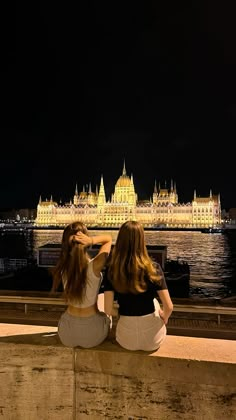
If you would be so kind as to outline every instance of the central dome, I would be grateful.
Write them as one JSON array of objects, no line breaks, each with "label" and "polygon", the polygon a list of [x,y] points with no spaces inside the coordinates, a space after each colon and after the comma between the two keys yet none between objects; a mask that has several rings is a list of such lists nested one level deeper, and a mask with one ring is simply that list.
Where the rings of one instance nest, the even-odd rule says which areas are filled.
[{"label": "central dome", "polygon": [[125,175],[121,175],[118,180],[116,184],[116,186],[121,187],[127,187],[131,185],[131,178],[130,180],[129,176]]},{"label": "central dome", "polygon": [[127,175],[125,165],[125,161],[124,163],[122,175],[119,178],[116,184],[117,187],[127,187],[131,186],[132,182],[129,176]]}]

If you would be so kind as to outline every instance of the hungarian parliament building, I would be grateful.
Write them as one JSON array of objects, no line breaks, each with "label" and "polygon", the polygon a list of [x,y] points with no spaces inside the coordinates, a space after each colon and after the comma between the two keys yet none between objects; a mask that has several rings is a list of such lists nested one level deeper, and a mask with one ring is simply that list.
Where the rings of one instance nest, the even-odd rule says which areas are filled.
[{"label": "hungarian parliament building", "polygon": [[87,227],[109,227],[119,228],[121,224],[128,220],[136,220],[142,223],[145,228],[152,227],[156,228],[160,227],[175,228],[204,228],[215,227],[221,223],[221,211],[220,194],[214,195],[210,189],[208,197],[199,197],[194,190],[192,201],[187,203],[179,203],[176,184],[171,181],[169,187],[161,188],[155,181],[152,197],[148,200],[139,201],[135,188],[132,175],[128,177],[124,163],[122,173],[115,185],[114,191],[110,200],[106,200],[104,181],[101,175],[100,188],[93,192],[89,183],[88,192],[83,187],[83,191],[79,192],[76,184],[73,200],[68,203],[59,204],[52,199],[43,201],[41,197],[37,206],[37,213],[35,221],[35,226],[58,226],[63,227],[72,222],[79,220],[85,223]]}]

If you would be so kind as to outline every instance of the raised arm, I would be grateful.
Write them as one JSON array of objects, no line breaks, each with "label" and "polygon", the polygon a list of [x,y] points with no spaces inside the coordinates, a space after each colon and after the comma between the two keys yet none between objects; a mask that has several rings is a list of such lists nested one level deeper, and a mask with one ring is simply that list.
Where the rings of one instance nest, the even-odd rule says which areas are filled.
[{"label": "raised arm", "polygon": [[100,244],[101,245],[99,250],[97,254],[94,259],[93,266],[93,270],[96,275],[99,276],[99,274],[104,267],[105,265],[111,249],[112,242],[112,238],[110,234],[105,234],[101,235],[91,236],[86,235],[81,232],[79,232],[75,235],[75,239],[79,242],[85,246],[91,246],[96,244]]},{"label": "raised arm", "polygon": [[112,239],[111,235],[96,235],[98,236],[93,236],[91,237],[92,241],[92,244],[101,244],[100,248],[97,254],[94,258],[93,265],[93,269],[94,273],[98,276],[100,272],[101,272],[105,265],[110,252],[112,243]]},{"label": "raised arm", "polygon": [[107,234],[103,234],[103,235],[92,236],[90,237],[91,241],[91,245],[100,244],[101,244],[100,248],[97,255],[102,254],[100,253],[105,253],[109,255],[111,248],[112,243],[112,239],[111,235]]}]

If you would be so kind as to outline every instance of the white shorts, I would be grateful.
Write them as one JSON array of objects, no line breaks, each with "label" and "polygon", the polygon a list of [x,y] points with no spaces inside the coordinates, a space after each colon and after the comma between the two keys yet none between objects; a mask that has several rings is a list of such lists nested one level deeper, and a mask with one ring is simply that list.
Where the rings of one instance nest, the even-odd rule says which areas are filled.
[{"label": "white shorts", "polygon": [[129,350],[133,350],[154,351],[158,349],[162,343],[166,336],[166,326],[162,320],[159,315],[159,304],[155,304],[156,308],[155,312],[147,315],[141,316],[125,316],[121,315],[118,320],[116,328],[116,341],[124,348]]}]

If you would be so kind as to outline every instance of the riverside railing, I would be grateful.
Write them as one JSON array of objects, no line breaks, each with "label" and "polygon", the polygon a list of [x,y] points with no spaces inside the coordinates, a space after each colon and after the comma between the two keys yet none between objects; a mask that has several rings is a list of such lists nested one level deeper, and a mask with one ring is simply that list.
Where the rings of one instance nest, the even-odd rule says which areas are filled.
[{"label": "riverside railing", "polygon": [[[20,304],[24,304],[24,311],[26,315],[28,311],[28,305],[35,305],[39,306],[42,305],[57,306],[66,307],[65,299],[61,297],[52,297],[32,296],[28,296],[10,295],[4,294],[0,296],[0,303]],[[215,314],[217,317],[217,322],[219,326],[221,322],[221,315],[236,316],[236,307],[214,306],[201,305],[183,304],[174,304],[173,312],[191,313],[204,314]]]}]

